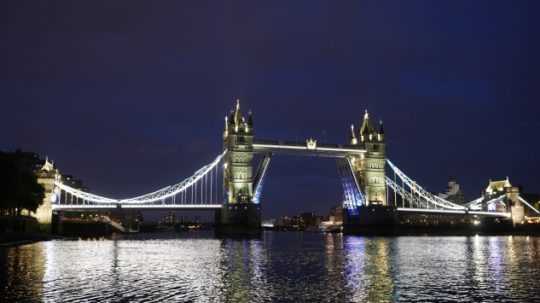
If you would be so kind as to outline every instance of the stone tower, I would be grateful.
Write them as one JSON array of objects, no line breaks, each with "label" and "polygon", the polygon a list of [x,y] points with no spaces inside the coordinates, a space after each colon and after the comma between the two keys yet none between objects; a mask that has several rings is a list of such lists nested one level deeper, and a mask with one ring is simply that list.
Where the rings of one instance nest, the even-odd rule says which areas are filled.
[{"label": "stone tower", "polygon": [[224,135],[224,149],[228,150],[225,160],[224,167],[224,184],[226,196],[226,203],[232,204],[243,203],[250,203],[253,196],[253,174],[252,170],[253,152],[253,140],[252,117],[250,112],[247,121],[241,112],[239,100],[237,100],[235,109],[226,117]]},{"label": "stone tower", "polygon": [[519,187],[510,186],[510,184],[507,177],[508,186],[505,186],[505,192],[508,203],[510,206],[510,212],[512,221],[514,225],[519,224],[523,224],[525,219],[525,211],[523,203],[519,199]]},{"label": "stone tower", "polygon": [[253,120],[251,112],[248,113],[247,120],[243,115],[240,108],[240,102],[237,100],[236,106],[225,119],[225,127],[223,135],[224,148],[227,152],[224,163],[223,183],[225,195],[223,208],[220,210],[219,221],[222,230],[231,231],[258,230],[260,227],[260,210],[259,205],[253,203]]},{"label": "stone tower", "polygon": [[385,181],[385,145],[384,130],[382,120],[379,124],[379,128],[375,129],[372,125],[369,114],[366,110],[357,138],[357,136],[354,131],[354,126],[351,126],[351,145],[363,145],[367,152],[363,155],[355,157],[352,160],[354,170],[365,198],[365,206],[378,205],[387,206],[386,188]]},{"label": "stone tower", "polygon": [[37,219],[40,224],[45,225],[50,225],[52,221],[52,203],[55,198],[56,200],[56,193],[54,192],[55,186],[55,182],[60,178],[60,174],[53,164],[46,159],[43,165],[36,173],[37,178],[37,182],[43,186],[45,191],[44,199],[42,203],[38,208],[33,216]]}]

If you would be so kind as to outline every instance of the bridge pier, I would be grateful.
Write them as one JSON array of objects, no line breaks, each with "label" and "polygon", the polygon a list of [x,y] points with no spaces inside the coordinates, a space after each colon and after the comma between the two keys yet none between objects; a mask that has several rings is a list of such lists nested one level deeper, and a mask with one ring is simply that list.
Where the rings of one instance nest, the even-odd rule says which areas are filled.
[{"label": "bridge pier", "polygon": [[382,234],[393,233],[398,223],[396,209],[390,206],[379,205],[373,204],[374,205],[360,206],[353,211],[343,210],[343,232],[349,234]]},{"label": "bridge pier", "polygon": [[243,203],[227,204],[229,203],[223,205],[222,209],[216,211],[217,232],[221,234],[244,235],[254,235],[261,232],[261,212],[260,205],[252,203]]},{"label": "bridge pier", "polygon": [[55,235],[63,233],[62,218],[64,215],[64,213],[60,211],[52,211],[51,214],[51,219],[50,223],[49,228],[50,233]]}]

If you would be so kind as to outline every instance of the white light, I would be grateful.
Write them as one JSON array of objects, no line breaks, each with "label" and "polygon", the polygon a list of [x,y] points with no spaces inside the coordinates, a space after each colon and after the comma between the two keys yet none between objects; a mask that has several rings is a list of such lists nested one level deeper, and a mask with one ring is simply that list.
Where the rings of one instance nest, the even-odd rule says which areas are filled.
[{"label": "white light", "polygon": [[[253,144],[253,148],[256,150],[257,149],[275,149],[277,150],[282,149],[286,149],[304,151],[308,149],[307,146],[293,145],[288,145],[266,144],[260,144],[256,143],[258,144]],[[359,154],[363,154],[367,151],[364,149],[340,148],[322,147],[318,146],[316,150],[323,151],[333,152],[354,153]]]},{"label": "white light", "polygon": [[475,226],[480,225],[480,221],[478,220],[474,220],[473,223]]},{"label": "white light", "polygon": [[226,150],[221,154],[211,163],[203,167],[197,171],[191,176],[183,181],[171,186],[167,186],[154,192],[139,196],[127,199],[113,199],[85,192],[68,186],[59,181],[55,182],[55,185],[62,190],[69,193],[74,196],[93,203],[102,204],[121,204],[125,205],[130,204],[139,204],[150,203],[163,200],[174,196],[189,188],[201,179],[217,165],[227,152]]}]

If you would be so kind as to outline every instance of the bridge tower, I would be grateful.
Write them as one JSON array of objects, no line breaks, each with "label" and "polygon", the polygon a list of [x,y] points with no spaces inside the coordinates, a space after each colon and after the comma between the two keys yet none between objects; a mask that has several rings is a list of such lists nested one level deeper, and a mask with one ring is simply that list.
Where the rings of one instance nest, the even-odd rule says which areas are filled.
[{"label": "bridge tower", "polygon": [[525,219],[525,212],[523,203],[519,199],[519,187],[505,187],[505,194],[510,206],[510,210],[512,222],[514,226],[517,224],[522,224]]},{"label": "bridge tower", "polygon": [[359,144],[364,146],[367,152],[362,156],[356,156],[353,162],[353,169],[359,181],[361,189],[365,199],[365,206],[375,205],[388,206],[387,199],[385,177],[385,142],[383,125],[381,120],[377,131],[372,124],[368,113],[366,110],[359,132],[358,139],[354,133],[354,127],[351,128],[351,144],[355,145]]},{"label": "bridge tower", "polygon": [[55,183],[61,176],[58,170],[54,166],[54,164],[50,162],[46,159],[44,164],[39,170],[35,172],[37,178],[37,182],[43,186],[45,191],[43,201],[36,211],[33,215],[37,220],[43,229],[49,230],[50,229],[53,217],[52,204],[53,200],[56,199],[55,188]]},{"label": "bridge tower", "polygon": [[377,205],[388,206],[386,193],[385,170],[385,151],[384,130],[382,122],[380,120],[378,132],[373,128],[370,122],[369,114],[366,110],[363,122],[360,132],[360,137],[366,148],[365,163],[364,168],[363,166],[361,181],[364,187],[364,192],[366,196],[367,205]]},{"label": "bridge tower", "polygon": [[362,146],[367,150],[364,154],[349,156],[352,170],[358,182],[363,198],[362,205],[352,211],[345,211],[344,216],[344,228],[346,232],[355,232],[360,230],[371,231],[373,226],[393,225],[395,221],[395,214],[392,205],[389,205],[387,197],[385,167],[386,163],[385,154],[385,135],[382,120],[379,124],[378,130],[373,126],[368,112],[366,110],[358,134],[355,131],[354,125],[351,126],[351,135],[350,144]]},{"label": "bridge tower", "polygon": [[219,213],[217,220],[220,226],[220,230],[227,232],[238,232],[242,233],[246,232],[257,231],[260,229],[260,206],[254,202],[253,198],[254,194],[253,183],[254,183],[253,170],[253,159],[254,155],[253,148],[253,118],[250,111],[246,120],[240,109],[240,102],[237,100],[236,106],[225,119],[225,127],[223,135],[224,148],[228,151],[226,155],[224,163],[223,182],[225,197],[223,206]]}]

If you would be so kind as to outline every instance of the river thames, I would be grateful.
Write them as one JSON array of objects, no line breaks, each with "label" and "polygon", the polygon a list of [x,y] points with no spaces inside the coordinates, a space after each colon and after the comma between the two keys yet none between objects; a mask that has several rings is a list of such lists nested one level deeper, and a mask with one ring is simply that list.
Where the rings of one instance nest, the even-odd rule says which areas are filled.
[{"label": "river thames", "polygon": [[5,302],[260,302],[477,302],[540,302],[540,237],[515,236],[405,237],[364,237],[333,234],[291,232],[265,232],[260,239],[246,240],[216,239],[210,233],[197,232],[184,234],[142,234],[127,238],[82,240],[56,240],[0,249],[0,301]]}]

